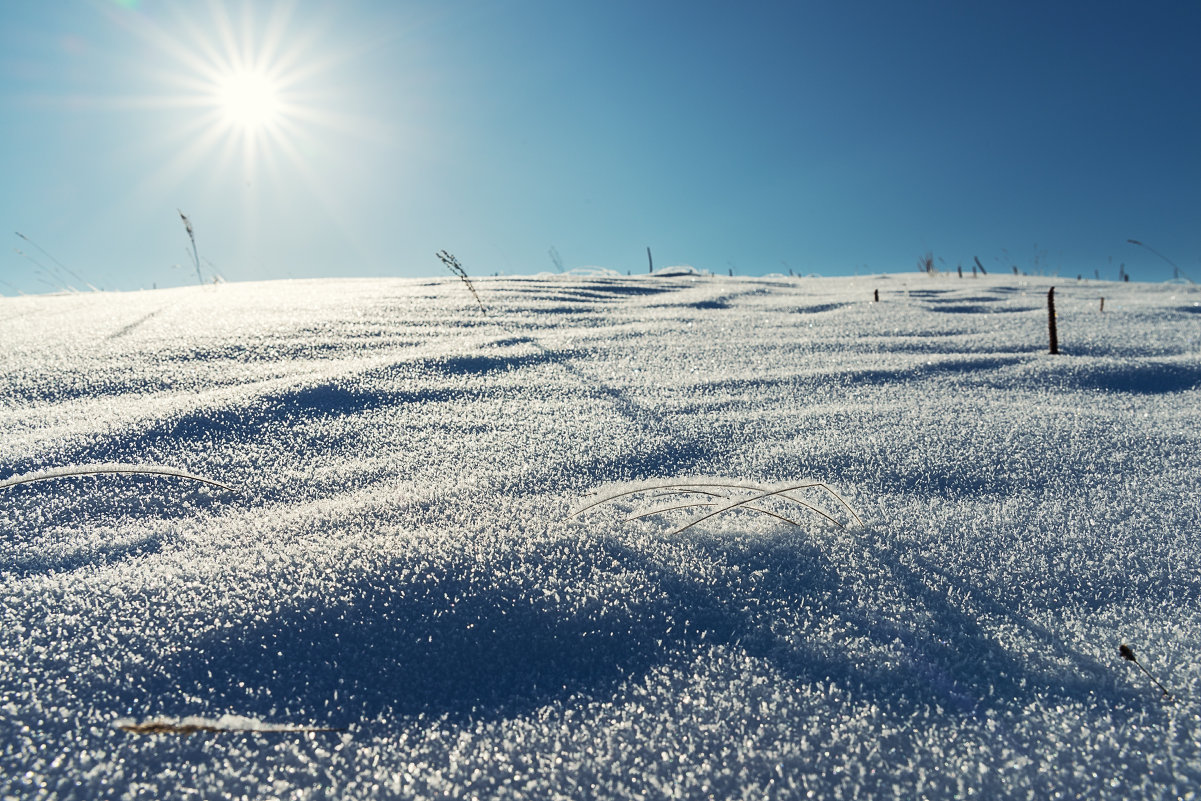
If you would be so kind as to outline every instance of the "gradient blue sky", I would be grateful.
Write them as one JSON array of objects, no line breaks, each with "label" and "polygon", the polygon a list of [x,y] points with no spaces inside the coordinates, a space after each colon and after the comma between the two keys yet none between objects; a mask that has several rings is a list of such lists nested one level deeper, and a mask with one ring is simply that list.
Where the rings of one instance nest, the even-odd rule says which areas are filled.
[{"label": "gradient blue sky", "polygon": [[[192,219],[206,279],[216,269],[230,281],[289,277],[441,275],[435,251],[448,248],[474,274],[550,272],[553,246],[566,268],[598,266],[644,273],[648,245],[658,266],[683,264],[737,274],[909,271],[927,249],[949,270],[978,256],[987,267],[1116,277],[1121,263],[1136,281],[1172,278],[1172,267],[1126,239],[1141,239],[1201,282],[1201,4],[1194,2],[781,2],[474,0],[293,2],[57,0],[0,5],[0,229],[10,245],[0,252],[0,293],[40,292],[81,281],[64,273],[51,257],[85,281],[111,290],[196,283],[180,208]],[[278,76],[284,110],[275,127],[250,139],[215,107],[211,86],[238,61],[260,64]]]}]

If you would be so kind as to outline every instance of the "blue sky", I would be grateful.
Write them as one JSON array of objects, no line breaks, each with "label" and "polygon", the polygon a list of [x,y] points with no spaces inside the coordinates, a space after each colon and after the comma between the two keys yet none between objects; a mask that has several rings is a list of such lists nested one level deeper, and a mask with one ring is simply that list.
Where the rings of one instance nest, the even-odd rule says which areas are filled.
[{"label": "blue sky", "polygon": [[[218,272],[231,281],[295,277],[440,275],[435,251],[447,248],[475,275],[553,271],[552,247],[566,269],[591,265],[644,273],[648,245],[658,266],[688,264],[715,272],[843,274],[910,270],[926,250],[950,270],[978,256],[987,268],[1116,278],[1121,263],[1136,281],[1171,279],[1174,269],[1152,252],[1126,242],[1138,238],[1201,282],[1201,3],[729,2],[486,0],[292,2],[61,0],[0,6],[0,221],[9,246],[0,250],[0,294],[50,291],[65,284],[122,290],[197,282],[180,208],[193,223],[204,278]],[[258,75],[271,117],[244,122],[226,94],[232,75]]]}]

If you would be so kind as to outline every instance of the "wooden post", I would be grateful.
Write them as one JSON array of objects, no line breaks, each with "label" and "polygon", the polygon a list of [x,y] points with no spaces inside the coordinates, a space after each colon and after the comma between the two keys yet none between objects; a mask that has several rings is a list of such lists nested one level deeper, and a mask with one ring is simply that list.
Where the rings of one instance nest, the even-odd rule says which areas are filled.
[{"label": "wooden post", "polygon": [[1048,293],[1048,316],[1049,338],[1049,353],[1056,356],[1059,352],[1058,347],[1057,334],[1056,315],[1054,301],[1054,287],[1051,287]]}]

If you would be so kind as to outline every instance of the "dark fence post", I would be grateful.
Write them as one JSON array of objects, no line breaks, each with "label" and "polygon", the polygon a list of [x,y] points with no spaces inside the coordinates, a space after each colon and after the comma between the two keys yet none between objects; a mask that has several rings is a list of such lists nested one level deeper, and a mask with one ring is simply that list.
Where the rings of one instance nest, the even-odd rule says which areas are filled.
[{"label": "dark fence post", "polygon": [[1050,355],[1057,355],[1059,352],[1058,347],[1057,334],[1056,315],[1054,301],[1054,287],[1050,287],[1047,298],[1048,306],[1049,347]]}]

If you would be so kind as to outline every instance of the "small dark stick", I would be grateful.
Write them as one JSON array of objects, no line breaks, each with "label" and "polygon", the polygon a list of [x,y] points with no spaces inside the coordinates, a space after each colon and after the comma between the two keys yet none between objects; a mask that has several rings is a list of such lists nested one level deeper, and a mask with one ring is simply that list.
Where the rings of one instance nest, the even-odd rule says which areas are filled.
[{"label": "small dark stick", "polygon": [[1138,660],[1133,651],[1127,644],[1121,644],[1119,650],[1121,657],[1126,660],[1132,662],[1137,665],[1140,669],[1162,692],[1165,698],[1170,698],[1171,694],[1158,680],[1154,678]]},{"label": "small dark stick", "polygon": [[878,289],[874,289],[874,302],[879,302],[879,294]]},{"label": "small dark stick", "polygon": [[1056,315],[1054,303],[1054,286],[1048,291],[1048,316],[1050,355],[1056,355],[1059,353],[1057,336]]},{"label": "small dark stick", "polygon": [[1100,297],[1100,310],[1103,314],[1104,310],[1104,307],[1105,301],[1104,297]]}]

